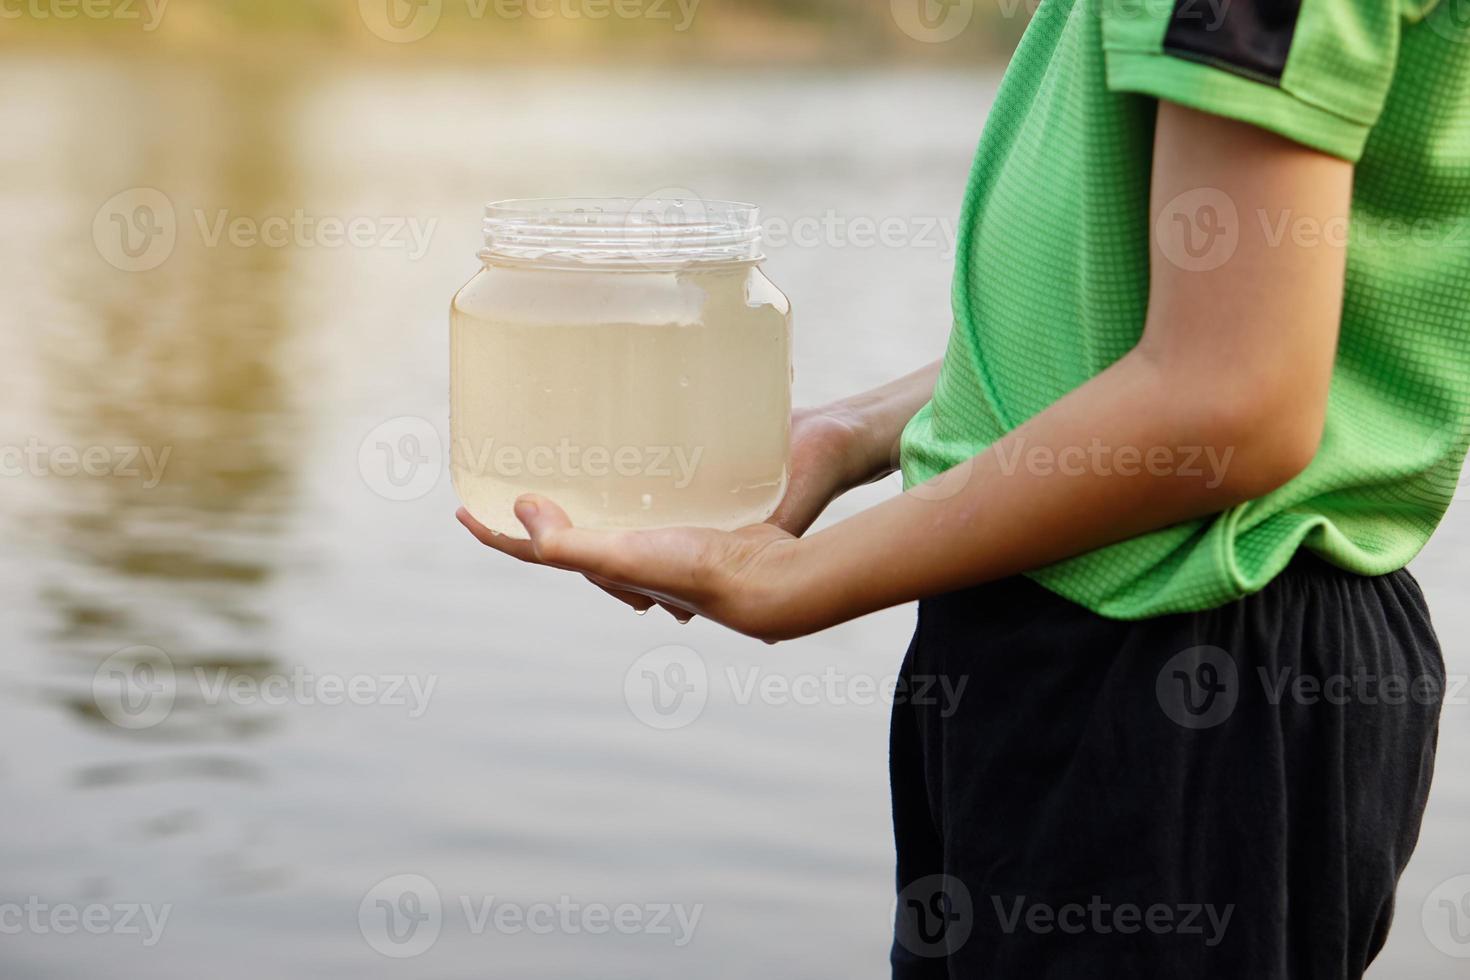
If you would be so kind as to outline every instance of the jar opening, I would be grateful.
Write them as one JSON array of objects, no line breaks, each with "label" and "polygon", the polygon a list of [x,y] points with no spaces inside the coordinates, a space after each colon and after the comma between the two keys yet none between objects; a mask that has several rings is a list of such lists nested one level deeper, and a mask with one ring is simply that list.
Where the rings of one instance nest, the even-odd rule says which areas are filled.
[{"label": "jar opening", "polygon": [[759,212],[755,205],[693,198],[565,198],[498,201],[485,206],[483,259],[527,263],[618,268],[676,268],[692,264],[752,263],[761,260]]}]

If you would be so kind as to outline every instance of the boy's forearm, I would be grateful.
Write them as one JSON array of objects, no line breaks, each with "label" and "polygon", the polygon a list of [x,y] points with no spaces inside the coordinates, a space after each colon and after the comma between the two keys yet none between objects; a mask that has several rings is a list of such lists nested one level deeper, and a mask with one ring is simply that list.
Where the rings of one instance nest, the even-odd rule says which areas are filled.
[{"label": "boy's forearm", "polygon": [[792,597],[805,608],[793,613],[805,632],[904,602],[1030,570],[1171,524],[1217,512],[1268,491],[1291,477],[1298,464],[1271,442],[1270,427],[1211,411],[1207,395],[1140,356],[1129,356],[1012,432],[987,450],[941,476],[805,539],[792,556]]},{"label": "boy's forearm", "polygon": [[897,465],[897,443],[905,425],[931,397],[942,361],[937,361],[879,387],[823,407],[820,411],[845,422],[853,433],[849,481],[853,486],[871,482],[892,473]]}]

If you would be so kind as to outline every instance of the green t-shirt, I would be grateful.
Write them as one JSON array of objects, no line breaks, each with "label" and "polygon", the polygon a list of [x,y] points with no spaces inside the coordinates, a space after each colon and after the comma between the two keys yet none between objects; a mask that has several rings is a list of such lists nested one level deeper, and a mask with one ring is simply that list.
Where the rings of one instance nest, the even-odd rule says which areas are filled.
[{"label": "green t-shirt", "polygon": [[[1265,587],[1301,546],[1362,575],[1402,568],[1422,548],[1453,498],[1470,435],[1470,6],[1465,0],[1228,0],[1042,0],[1003,80],[979,146],[962,210],[953,293],[954,326],[933,397],[903,432],[901,460],[906,487],[926,480],[976,454],[1132,349],[1143,330],[1149,283],[1149,180],[1157,98],[1247,122],[1356,163],[1344,308],[1323,440],[1309,468],[1276,491],[1212,517],[1171,526],[1029,573],[1047,588],[1109,617],[1129,619],[1214,607]],[[1198,203],[1199,244],[1180,260],[1207,263],[1224,226],[1205,189]],[[1235,215],[1279,229],[1280,215]]]}]

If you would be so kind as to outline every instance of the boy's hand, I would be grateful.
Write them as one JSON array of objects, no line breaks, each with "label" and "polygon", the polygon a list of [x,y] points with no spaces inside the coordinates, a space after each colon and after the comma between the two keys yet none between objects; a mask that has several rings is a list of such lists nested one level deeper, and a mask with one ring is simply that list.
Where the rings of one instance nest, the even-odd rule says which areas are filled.
[{"label": "boy's hand", "polygon": [[858,448],[858,431],[856,423],[837,414],[815,409],[799,409],[793,412],[791,427],[791,454],[787,488],[782,500],[767,522],[797,536],[802,535],[833,500],[862,481],[856,474],[861,464]]},{"label": "boy's hand", "polygon": [[[752,608],[768,613],[779,601],[791,608],[796,587],[789,582],[772,584],[770,569],[763,564],[778,552],[783,558],[832,500],[852,488],[881,478],[894,470],[893,451],[904,425],[930,396],[940,367],[937,361],[888,384],[824,408],[795,410],[792,419],[790,472],[785,497],[765,524],[744,528],[731,534],[687,528],[645,532],[607,532],[624,543],[630,537],[642,542],[631,554],[650,553],[656,562],[669,563],[680,548],[698,547],[709,565],[727,564],[752,546],[770,547],[759,559],[744,565],[741,579],[747,583],[759,580],[770,590],[764,598],[757,598],[749,588],[736,597],[725,591],[710,603],[722,612],[712,617],[749,634],[769,638],[788,621],[778,618],[752,622],[741,628]],[[682,591],[646,592],[637,585],[642,576],[627,575],[620,581],[591,567],[579,568],[588,580],[641,613],[658,604],[682,623],[705,610],[681,601]],[[534,541],[498,535],[479,524],[462,508],[457,516],[483,543],[523,560],[543,564],[557,564],[535,554]],[[561,509],[542,498],[535,498],[577,535],[598,534],[572,528]],[[692,572],[696,562],[681,567]],[[802,627],[809,630],[816,626],[810,621]]]},{"label": "boy's hand", "polygon": [[597,531],[574,527],[562,509],[547,498],[528,494],[517,501],[514,512],[529,533],[529,540],[498,534],[482,526],[461,507],[456,516],[483,544],[524,561],[577,571],[637,607],[641,598],[644,609],[655,601],[676,610],[699,614],[736,630],[770,642],[807,632],[811,627],[804,622],[800,582],[794,563],[796,538],[772,524],[758,524],[729,533],[700,528],[674,528],[643,531]]},{"label": "boy's hand", "polygon": [[[805,408],[794,410],[791,423],[791,447],[787,489],[776,510],[766,522],[794,536],[801,536],[833,500],[862,481],[864,460],[860,448],[861,422],[842,411]],[[588,580],[641,613],[658,604],[683,624],[695,615],[692,611],[618,586],[589,573]]]}]

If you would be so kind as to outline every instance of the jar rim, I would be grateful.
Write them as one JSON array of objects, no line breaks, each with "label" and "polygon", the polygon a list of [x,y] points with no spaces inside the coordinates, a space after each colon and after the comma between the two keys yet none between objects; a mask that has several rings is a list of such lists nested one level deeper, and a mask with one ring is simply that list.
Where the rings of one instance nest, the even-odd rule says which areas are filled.
[{"label": "jar rim", "polygon": [[759,210],[756,205],[731,201],[712,201],[694,197],[649,197],[641,198],[541,198],[500,200],[485,205],[483,259],[535,264],[585,266],[605,268],[676,268],[693,264],[749,263],[761,261]]}]

